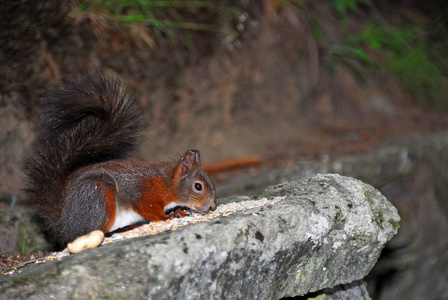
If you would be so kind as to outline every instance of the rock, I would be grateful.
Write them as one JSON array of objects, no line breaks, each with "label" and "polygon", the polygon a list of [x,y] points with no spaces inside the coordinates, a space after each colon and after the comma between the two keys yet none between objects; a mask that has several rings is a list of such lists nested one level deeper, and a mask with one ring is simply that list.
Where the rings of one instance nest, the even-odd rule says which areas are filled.
[{"label": "rock", "polygon": [[445,235],[448,230],[448,130],[435,133],[414,134],[389,142],[389,146],[361,155],[345,157],[323,162],[300,162],[290,167],[263,171],[257,174],[232,178],[228,183],[220,185],[216,192],[221,196],[240,193],[246,195],[260,193],[266,185],[286,181],[297,181],[317,172],[322,173],[332,172],[357,178],[378,188],[399,211],[402,219],[400,232],[388,243],[387,248],[368,278],[368,289],[373,298],[381,300],[396,299],[425,299],[430,295],[435,299],[448,299],[448,240]]},{"label": "rock", "polygon": [[108,298],[187,299],[274,299],[305,294],[360,280],[367,275],[379,257],[381,250],[397,231],[399,217],[395,208],[374,188],[357,180],[337,175],[317,175],[303,181],[286,183],[268,188],[263,196],[273,200],[268,204],[259,208],[239,212],[208,222],[192,224],[172,231],[153,236],[128,240],[90,250],[63,258],[62,260],[29,267],[18,274],[0,278],[0,292],[5,299],[53,297],[58,299],[71,298]]},{"label": "rock", "polygon": [[0,253],[21,253],[22,255],[27,254],[33,251],[39,250],[50,247],[41,228],[36,220],[34,213],[28,206],[18,205],[13,202],[11,204],[0,201]]},{"label": "rock", "polygon": [[343,157],[326,161],[301,161],[289,167],[274,169],[266,169],[254,174],[244,174],[231,179],[217,188],[218,196],[223,197],[236,194],[247,195],[255,195],[261,193],[267,186],[286,181],[298,181],[318,173],[335,173],[356,178],[379,188],[412,175],[422,167],[439,159],[442,164],[446,163],[444,158],[448,144],[448,132],[441,132],[436,134],[426,135],[412,135],[397,141],[392,144],[364,154]]},{"label": "rock", "polygon": [[[18,113],[17,109],[10,105],[4,103],[2,95],[0,98],[0,185],[0,200],[11,203],[22,202],[25,200],[22,192],[23,186],[23,172],[21,167],[28,148],[30,147],[33,135],[29,121]],[[11,103],[20,103],[21,101],[17,93],[11,93]]]},{"label": "rock", "polygon": [[[347,284],[340,285],[330,289],[326,289],[320,292],[312,294],[306,295],[307,299],[314,300],[345,300],[349,299],[364,300],[369,300],[371,299],[366,288],[365,284],[361,281],[357,281]],[[282,298],[285,300],[292,299],[296,299],[294,298]]]},{"label": "rock", "polygon": [[322,300],[344,300],[348,299],[365,300],[369,300],[371,299],[366,288],[365,284],[359,281],[353,283],[342,285],[335,288],[329,290],[325,290],[325,296]]}]

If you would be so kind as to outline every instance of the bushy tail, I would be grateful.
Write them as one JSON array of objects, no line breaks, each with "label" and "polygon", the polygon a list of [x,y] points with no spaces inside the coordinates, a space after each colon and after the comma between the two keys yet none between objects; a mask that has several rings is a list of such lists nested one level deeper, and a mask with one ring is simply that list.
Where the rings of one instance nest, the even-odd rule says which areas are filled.
[{"label": "bushy tail", "polygon": [[61,88],[49,91],[40,99],[39,110],[41,121],[41,130],[36,139],[33,156],[26,163],[25,171],[28,177],[28,184],[27,189],[40,209],[44,219],[56,217],[60,210],[61,194],[68,176],[81,167],[113,159],[123,158],[129,155],[137,146],[141,132],[144,128],[144,122],[141,108],[133,98],[127,95],[118,80],[108,78],[99,72],[92,75],[81,75],[75,80],[65,81]]}]

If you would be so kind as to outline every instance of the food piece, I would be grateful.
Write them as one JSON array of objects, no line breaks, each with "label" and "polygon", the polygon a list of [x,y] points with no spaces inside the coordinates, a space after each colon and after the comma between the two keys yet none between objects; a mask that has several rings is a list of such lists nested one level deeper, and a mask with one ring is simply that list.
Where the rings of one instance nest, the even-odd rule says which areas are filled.
[{"label": "food piece", "polygon": [[104,234],[103,231],[99,230],[95,230],[86,235],[82,236],[79,237],[72,242],[67,245],[68,250],[72,253],[78,253],[84,250],[98,247],[102,242],[104,238]]}]

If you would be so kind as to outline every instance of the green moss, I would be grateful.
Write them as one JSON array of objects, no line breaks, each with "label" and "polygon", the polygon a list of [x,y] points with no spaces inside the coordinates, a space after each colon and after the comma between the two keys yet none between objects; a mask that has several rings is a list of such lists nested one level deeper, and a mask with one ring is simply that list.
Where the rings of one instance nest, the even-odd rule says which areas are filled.
[{"label": "green moss", "polygon": [[382,227],[382,225],[384,221],[383,215],[381,211],[379,212],[378,213],[373,220],[378,226]]},{"label": "green moss", "polygon": [[270,198],[268,197],[273,196],[268,192],[267,191],[263,192],[263,193],[259,195],[259,198]]},{"label": "green moss", "polygon": [[389,219],[389,223],[393,224],[392,225],[395,229],[399,229],[400,227],[399,223],[391,219],[390,221]]},{"label": "green moss", "polygon": [[363,189],[363,191],[365,198],[368,202],[369,204],[373,204],[375,203],[372,198],[368,192],[369,191],[367,191]]},{"label": "green moss", "polygon": [[279,223],[286,224],[287,222],[288,221],[284,218],[280,216],[277,218],[279,219]]},{"label": "green moss", "polygon": [[338,222],[341,216],[342,215],[338,212],[337,212],[334,219],[335,222]]},{"label": "green moss", "polygon": [[335,205],[335,207],[337,211],[335,216],[334,219],[335,222],[341,222],[345,224],[347,220],[346,221],[346,217],[343,214],[341,208],[339,206]]}]

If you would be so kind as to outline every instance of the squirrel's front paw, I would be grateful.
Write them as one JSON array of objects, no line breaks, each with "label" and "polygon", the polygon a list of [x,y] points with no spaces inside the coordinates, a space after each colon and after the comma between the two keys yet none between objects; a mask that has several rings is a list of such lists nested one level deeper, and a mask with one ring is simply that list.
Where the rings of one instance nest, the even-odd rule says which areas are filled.
[{"label": "squirrel's front paw", "polygon": [[182,218],[186,216],[192,215],[190,213],[179,208],[180,209],[178,209],[174,211],[169,214],[169,219]]}]

